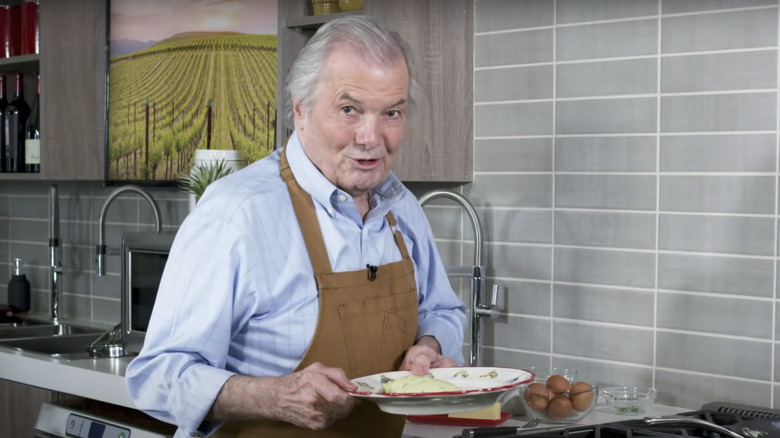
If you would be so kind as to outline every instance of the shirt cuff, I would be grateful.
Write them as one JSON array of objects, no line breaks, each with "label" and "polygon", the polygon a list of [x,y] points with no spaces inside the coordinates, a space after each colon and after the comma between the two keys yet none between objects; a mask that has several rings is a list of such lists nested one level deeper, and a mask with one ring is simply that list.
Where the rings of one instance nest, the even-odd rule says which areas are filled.
[{"label": "shirt cuff", "polygon": [[441,353],[444,357],[452,359],[460,366],[463,366],[465,362],[463,355],[461,344],[462,338],[462,334],[453,332],[450,327],[444,324],[438,324],[432,320],[423,320],[419,322],[417,338],[424,336],[432,336],[437,340],[441,348]]}]

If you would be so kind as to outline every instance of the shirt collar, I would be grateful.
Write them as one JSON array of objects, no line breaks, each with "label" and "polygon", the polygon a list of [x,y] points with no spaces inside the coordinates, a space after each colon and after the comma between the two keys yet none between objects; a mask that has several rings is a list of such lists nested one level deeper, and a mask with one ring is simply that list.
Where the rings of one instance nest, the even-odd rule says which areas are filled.
[{"label": "shirt collar", "polygon": [[[319,171],[306,154],[301,143],[296,130],[292,134],[287,143],[287,156],[290,167],[299,185],[313,197],[314,201],[320,204],[329,211],[335,208],[331,200],[337,199],[340,194],[349,197],[350,195],[337,187],[331,182]],[[403,192],[403,185],[391,170],[385,181],[376,188],[372,193],[371,199],[372,209],[383,215],[389,211],[389,206],[396,200],[400,198]]]}]

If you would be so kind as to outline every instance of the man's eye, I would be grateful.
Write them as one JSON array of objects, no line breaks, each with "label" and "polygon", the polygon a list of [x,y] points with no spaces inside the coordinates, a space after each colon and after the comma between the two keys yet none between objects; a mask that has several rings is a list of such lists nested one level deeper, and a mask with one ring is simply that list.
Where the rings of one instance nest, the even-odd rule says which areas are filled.
[{"label": "man's eye", "polygon": [[396,118],[400,116],[400,111],[396,110],[388,110],[386,114],[387,114],[387,116],[392,118]]},{"label": "man's eye", "polygon": [[341,108],[341,111],[346,114],[351,114],[355,112],[355,111],[354,107],[350,106],[345,106]]}]

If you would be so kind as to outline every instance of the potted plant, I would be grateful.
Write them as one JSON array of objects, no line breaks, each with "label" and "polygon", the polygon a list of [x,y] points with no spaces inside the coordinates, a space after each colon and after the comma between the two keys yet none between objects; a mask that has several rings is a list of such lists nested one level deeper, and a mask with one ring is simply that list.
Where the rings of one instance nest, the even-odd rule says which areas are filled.
[{"label": "potted plant", "polygon": [[209,162],[197,164],[191,169],[190,173],[182,176],[179,180],[179,184],[182,189],[195,197],[196,203],[211,183],[233,172],[234,168],[223,159],[216,162]]},{"label": "potted plant", "polygon": [[196,150],[195,163],[188,174],[182,175],[179,179],[179,187],[184,191],[190,194],[190,208],[192,209],[203,194],[208,186],[215,181],[237,170],[242,167],[241,158],[241,154],[237,151],[211,150]]}]

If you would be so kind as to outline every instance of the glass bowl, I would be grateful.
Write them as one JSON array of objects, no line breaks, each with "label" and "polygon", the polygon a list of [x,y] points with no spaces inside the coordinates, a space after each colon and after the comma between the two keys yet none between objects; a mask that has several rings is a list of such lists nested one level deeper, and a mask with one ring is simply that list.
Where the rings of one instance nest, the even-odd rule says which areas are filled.
[{"label": "glass bowl", "polygon": [[555,375],[561,375],[571,382],[577,382],[578,371],[572,368],[552,367],[526,367],[525,370],[532,372],[535,376],[534,381],[537,382],[545,383],[550,376]]},{"label": "glass bowl", "polygon": [[655,400],[657,392],[654,388],[647,387],[625,386],[604,387],[602,393],[606,399],[607,405],[611,407],[612,411],[617,414],[623,414],[632,415],[645,413]]},{"label": "glass bowl", "polygon": [[532,383],[522,388],[520,399],[523,405],[527,418],[540,417],[543,423],[565,424],[577,422],[589,414],[598,401],[599,387],[583,381],[570,380],[562,374],[552,374],[546,379],[537,374],[537,379]]},{"label": "glass bowl", "polygon": [[[523,397],[523,389],[529,385],[522,385],[503,394],[499,399],[502,405],[502,412],[506,412],[518,416],[528,414],[530,417],[533,413],[530,414],[522,401]],[[562,375],[570,382],[576,382],[578,373],[577,369],[558,367],[543,367],[538,366],[534,367],[523,367],[522,369],[534,373],[534,382],[538,382],[545,384],[548,378],[553,375]]]}]

